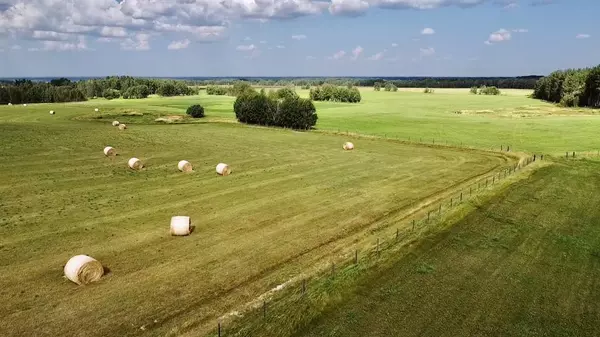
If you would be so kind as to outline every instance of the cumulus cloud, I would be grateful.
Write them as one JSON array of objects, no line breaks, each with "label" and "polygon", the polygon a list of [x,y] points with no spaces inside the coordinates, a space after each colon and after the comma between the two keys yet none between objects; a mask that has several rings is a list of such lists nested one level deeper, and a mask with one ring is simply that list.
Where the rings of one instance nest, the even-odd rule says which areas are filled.
[{"label": "cumulus cloud", "polygon": [[531,2],[530,5],[535,7],[540,6],[542,6],[554,4],[557,2],[553,0],[535,0]]},{"label": "cumulus cloud", "polygon": [[426,48],[420,48],[420,55],[423,56],[431,56],[435,54],[435,49],[433,47],[430,47]]},{"label": "cumulus cloud", "polygon": [[398,47],[398,44],[396,43],[392,43],[391,46],[394,47]]},{"label": "cumulus cloud", "polygon": [[314,60],[317,58],[313,56],[308,56],[307,55],[306,60]]},{"label": "cumulus cloud", "polygon": [[368,57],[368,60],[374,61],[378,61],[382,59],[384,55],[384,52],[380,52]]},{"label": "cumulus cloud", "polygon": [[262,40],[258,43],[262,44],[266,44],[268,42],[264,40]]},{"label": "cumulus cloud", "polygon": [[128,35],[126,30],[122,27],[109,27],[105,26],[100,29],[100,35],[104,37],[125,37]]},{"label": "cumulus cloud", "polygon": [[281,45],[277,45],[276,48],[281,49],[285,49],[285,46]]},{"label": "cumulus cloud", "polygon": [[332,0],[329,8],[329,12],[334,15],[355,16],[359,16],[364,14],[370,8],[369,2],[362,0]]},{"label": "cumulus cloud", "polygon": [[511,32],[505,29],[501,29],[497,31],[490,34],[488,40],[484,42],[489,45],[493,43],[496,43],[503,42],[511,40],[512,37]]},{"label": "cumulus cloud", "polygon": [[399,9],[418,9],[422,10],[433,9],[443,7],[455,6],[463,8],[473,7],[481,4],[485,2],[485,0],[378,0],[377,5],[382,8]]},{"label": "cumulus cloud", "polygon": [[169,44],[167,48],[170,50],[176,50],[185,49],[189,46],[190,42],[190,40],[188,39],[183,39],[185,40],[178,41],[174,41]]},{"label": "cumulus cloud", "polygon": [[328,59],[338,60],[343,58],[346,54],[346,52],[342,50],[339,51],[335,53],[331,56],[328,57]]},{"label": "cumulus cloud", "polygon": [[235,48],[239,51],[252,51],[257,49],[257,47],[253,44],[249,44],[251,45],[239,45]]},{"label": "cumulus cloud", "polygon": [[352,52],[352,59],[355,60],[362,54],[364,50],[361,46],[357,46]]},{"label": "cumulus cloud", "polygon": [[513,29],[512,32],[519,33],[527,33],[528,31],[528,29],[525,29],[522,28],[518,29]]},{"label": "cumulus cloud", "polygon": [[431,35],[435,34],[435,33],[434,29],[430,28],[424,28],[421,32],[422,35]]},{"label": "cumulus cloud", "polygon": [[27,50],[32,51],[80,51],[88,49],[84,36],[80,36],[77,42],[48,41],[43,41],[41,48],[34,47]]},{"label": "cumulus cloud", "polygon": [[578,34],[577,36],[576,34],[576,39],[586,39],[592,37],[588,34]]},{"label": "cumulus cloud", "polygon": [[23,48],[19,45],[13,45],[9,48],[12,50],[20,50]]},{"label": "cumulus cloud", "polygon": [[140,51],[144,51],[150,49],[149,41],[150,35],[146,33],[138,33],[132,38],[128,38],[124,40],[120,43],[121,49],[125,50]]},{"label": "cumulus cloud", "polygon": [[297,40],[303,40],[307,38],[307,36],[302,34],[298,35],[292,35],[292,39]]},{"label": "cumulus cloud", "polygon": [[244,38],[244,41],[251,41],[251,38],[247,36],[247,37]]},{"label": "cumulus cloud", "polygon": [[72,34],[53,32],[55,31],[46,31],[34,30],[31,37],[34,39],[38,40],[59,41],[66,41],[71,39],[74,37]]}]

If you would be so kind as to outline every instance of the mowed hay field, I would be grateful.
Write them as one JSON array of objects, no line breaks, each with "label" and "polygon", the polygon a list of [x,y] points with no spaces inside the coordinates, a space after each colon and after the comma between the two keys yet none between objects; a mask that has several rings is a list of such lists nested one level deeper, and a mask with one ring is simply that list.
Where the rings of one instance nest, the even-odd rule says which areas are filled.
[{"label": "mowed hay field", "polygon": [[600,162],[576,161],[541,168],[528,179],[511,186],[486,202],[473,205],[474,211],[447,230],[420,243],[412,253],[396,262],[389,268],[365,275],[340,305],[325,312],[309,326],[294,336],[345,336],[600,336],[600,211],[597,206],[600,201]]},{"label": "mowed hay field", "polygon": [[[408,213],[487,172],[507,167],[511,162],[506,156],[469,150],[420,146],[380,139],[354,138],[331,134],[248,127],[233,123],[230,98],[193,97],[136,101],[94,101],[83,103],[0,107],[0,133],[2,141],[0,165],[0,336],[102,336],[202,334],[215,327],[216,318],[295,276],[328,262],[330,258],[372,240],[371,231],[400,223]],[[63,278],[63,265],[76,254],[87,254],[102,262],[109,272],[99,282],[81,287]],[[208,118],[195,124],[155,125],[154,117],[181,114],[191,101],[206,104]],[[195,228],[190,237],[169,236],[169,218],[176,215],[189,215]],[[215,167],[220,161],[229,164],[234,172],[228,177],[216,176]],[[127,160],[133,156],[143,160],[145,169],[135,172],[127,169]],[[194,171],[186,174],[177,171],[177,162],[184,159],[194,164]],[[102,151],[109,144],[120,154],[113,158],[105,157]],[[121,131],[111,125],[113,118],[128,124],[128,130]],[[344,152],[341,145],[348,140],[353,141],[357,150]]]}]

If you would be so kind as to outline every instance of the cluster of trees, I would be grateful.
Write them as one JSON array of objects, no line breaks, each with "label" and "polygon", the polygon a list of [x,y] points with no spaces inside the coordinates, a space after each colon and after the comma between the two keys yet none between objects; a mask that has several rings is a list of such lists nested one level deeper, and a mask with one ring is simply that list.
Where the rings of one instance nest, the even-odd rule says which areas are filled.
[{"label": "cluster of trees", "polygon": [[239,81],[235,81],[231,86],[227,86],[211,85],[207,86],[206,91],[208,95],[228,95],[236,97],[246,92],[250,92],[255,91],[251,84],[249,82]]},{"label": "cluster of trees", "polygon": [[469,88],[473,86],[495,86],[499,88],[533,89],[537,81],[542,76],[523,76],[521,77],[437,77],[399,77],[365,78],[361,77],[357,78],[348,77],[336,78],[308,78],[304,77],[296,78],[291,77],[287,78],[222,78],[200,79],[186,79],[189,81],[204,85],[231,85],[238,81],[242,81],[250,83],[257,86],[267,87],[268,86],[299,86],[303,87],[318,86],[325,84],[330,84],[336,86],[356,86],[373,87],[378,81],[383,88],[388,81],[397,87],[405,87],[422,88],[426,87],[443,88]]},{"label": "cluster of trees", "polygon": [[579,106],[584,107],[600,108],[600,65],[593,68],[560,70],[540,79],[537,83],[534,89],[533,97],[571,107]]},{"label": "cluster of trees", "polygon": [[434,89],[429,88],[425,88],[424,90],[424,94],[425,93],[433,94],[434,93]]},{"label": "cluster of trees", "polygon": [[[126,98],[145,98],[152,94],[157,94],[163,96],[169,96],[192,95],[197,94],[197,90],[190,87],[187,82],[183,81],[160,79],[138,78],[127,76],[111,76],[101,79],[90,79],[77,82],[77,86],[84,92],[87,97],[104,97],[109,99],[121,97]],[[108,93],[108,97],[104,95]],[[118,93],[117,97],[114,96]]]},{"label": "cluster of trees", "polygon": [[84,93],[75,85],[67,79],[65,81],[61,80],[57,81],[51,81],[50,83],[34,82],[30,80],[20,80],[4,82],[0,85],[0,104],[47,103],[86,101]]},{"label": "cluster of trees", "polygon": [[333,101],[340,102],[357,103],[361,101],[361,96],[359,90],[355,87],[348,86],[344,87],[329,84],[325,84],[320,86],[314,87],[310,89],[310,99],[316,101]]},{"label": "cluster of trees", "polygon": [[475,86],[470,88],[470,93],[474,94],[485,95],[499,95],[502,93],[501,92],[497,87],[493,86],[485,86],[477,87]]},{"label": "cluster of trees", "polygon": [[311,100],[300,98],[291,88],[284,88],[268,94],[263,90],[259,93],[254,90],[251,91],[247,90],[238,96],[234,104],[234,111],[238,120],[243,123],[271,126],[276,126],[297,129],[310,129],[316,124],[317,116],[315,107]]}]

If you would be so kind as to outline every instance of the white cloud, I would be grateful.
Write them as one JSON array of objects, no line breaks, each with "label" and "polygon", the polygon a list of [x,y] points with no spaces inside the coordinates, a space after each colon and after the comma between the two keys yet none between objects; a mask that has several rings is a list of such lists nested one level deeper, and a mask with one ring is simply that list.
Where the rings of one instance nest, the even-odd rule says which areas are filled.
[{"label": "white cloud", "polygon": [[525,29],[522,28],[518,29],[513,29],[512,32],[519,33],[527,33],[529,32],[528,29]]},{"label": "white cloud", "polygon": [[251,45],[239,45],[235,48],[239,51],[252,51],[257,49],[257,47],[253,44],[249,44]]},{"label": "white cloud", "polygon": [[190,42],[190,40],[188,39],[183,39],[185,40],[178,41],[174,41],[169,44],[167,48],[170,50],[176,50],[185,49],[189,46]]},{"label": "white cloud", "polygon": [[497,31],[490,34],[488,39],[486,42],[487,45],[494,43],[503,42],[511,40],[512,36],[511,37],[511,32],[505,29],[501,29]]},{"label": "white cloud", "polygon": [[577,36],[576,34],[576,39],[586,39],[592,37],[588,34],[578,34]]},{"label": "white cloud", "polygon": [[346,52],[342,50],[339,51],[335,53],[331,56],[328,57],[328,59],[338,60],[339,59],[343,58],[346,54]]},{"label": "white cloud", "polygon": [[149,41],[150,35],[146,33],[139,33],[133,38],[128,38],[120,43],[121,49],[125,50],[144,51],[150,49]]},{"label": "white cloud", "polygon": [[104,37],[125,37],[128,35],[126,30],[124,28],[120,27],[111,27],[103,26],[100,31],[100,35]]},{"label": "white cloud", "polygon": [[514,9],[519,7],[519,5],[517,3],[514,2],[506,4],[503,8],[506,9]]},{"label": "white cloud", "polygon": [[106,43],[111,42],[115,39],[112,38],[106,37],[101,37],[96,40],[97,42]]},{"label": "white cloud", "polygon": [[77,42],[48,41],[43,41],[41,48],[34,47],[27,50],[32,51],[79,51],[88,49],[84,36],[80,36]]},{"label": "white cloud", "polygon": [[424,28],[421,32],[422,35],[431,35],[435,34],[435,33],[434,29],[430,28]]},{"label": "white cloud", "polygon": [[242,40],[247,41],[251,41],[251,38],[247,36],[248,37],[246,37]]},{"label": "white cloud", "polygon": [[262,44],[266,44],[268,42],[264,40],[263,40],[258,43]]},{"label": "white cloud", "polygon": [[307,38],[307,36],[302,34],[298,35],[292,35],[292,39],[297,40],[302,40]]},{"label": "white cloud", "polygon": [[313,56],[308,56],[307,55],[306,60],[314,60],[317,58]]},{"label": "white cloud", "polygon": [[392,43],[391,46],[394,47],[398,47],[398,44],[396,43]]},{"label": "white cloud", "polygon": [[443,7],[455,6],[463,8],[471,7],[479,5],[485,2],[485,0],[378,0],[377,4],[380,8],[399,9],[418,9],[422,10],[433,9]]},{"label": "white cloud", "polygon": [[74,36],[70,34],[66,33],[61,33],[53,31],[48,31],[34,30],[32,33],[32,38],[35,39],[39,40],[58,41],[66,41],[72,39]]},{"label": "white cloud", "polygon": [[23,48],[19,45],[13,45],[9,48],[12,50],[20,50]]},{"label": "white cloud", "polygon": [[285,49],[285,46],[281,45],[277,45],[276,48],[281,49]]},{"label": "white cloud", "polygon": [[355,60],[362,54],[364,50],[361,46],[357,46],[352,52],[352,59]]},{"label": "white cloud", "polygon": [[364,14],[369,8],[369,2],[362,0],[332,0],[329,8],[329,12],[334,15],[355,16],[359,16]]},{"label": "white cloud", "polygon": [[420,52],[421,56],[431,56],[435,54],[435,49],[433,47],[430,47],[426,48],[420,48]]},{"label": "white cloud", "polygon": [[381,52],[377,53],[369,57],[368,56],[368,60],[374,61],[378,61],[382,59],[384,54],[384,52]]}]

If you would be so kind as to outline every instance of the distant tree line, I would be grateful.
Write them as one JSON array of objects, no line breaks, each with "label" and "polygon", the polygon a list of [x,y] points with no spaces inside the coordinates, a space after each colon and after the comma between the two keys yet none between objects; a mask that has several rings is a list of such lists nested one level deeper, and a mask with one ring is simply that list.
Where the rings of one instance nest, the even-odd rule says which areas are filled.
[{"label": "distant tree line", "polygon": [[4,82],[0,85],[0,104],[46,103],[69,102],[86,100],[84,93],[73,83],[68,80],[52,81],[48,83],[38,82],[34,82],[30,80],[14,80],[16,81]]},{"label": "distant tree line", "polygon": [[255,86],[266,87],[272,86],[276,87],[295,86],[299,86],[304,89],[325,84],[330,84],[336,86],[350,86],[371,87],[375,86],[375,83],[380,83],[380,88],[385,88],[386,84],[390,83],[399,88],[423,88],[427,87],[432,88],[469,88],[475,86],[479,87],[484,86],[494,86],[498,88],[525,89],[534,89],[536,82],[543,76],[524,76],[520,77],[420,77],[398,78],[389,77],[385,78],[353,78],[349,77],[343,78],[280,78],[276,79],[258,78],[223,78],[188,80],[200,85],[213,85],[218,86],[231,85],[236,82],[243,81]]},{"label": "distant tree line", "polygon": [[600,65],[593,68],[560,70],[554,72],[538,81],[534,89],[533,97],[551,102],[558,103],[564,106],[573,107],[585,107],[600,108]]},{"label": "distant tree line", "polygon": [[270,126],[276,126],[297,129],[310,129],[316,124],[317,116],[315,107],[311,100],[301,98],[290,88],[283,88],[276,91],[271,91],[267,94],[263,88],[260,93],[253,90],[245,90],[241,92],[234,103],[234,111],[238,120],[243,123]]}]

